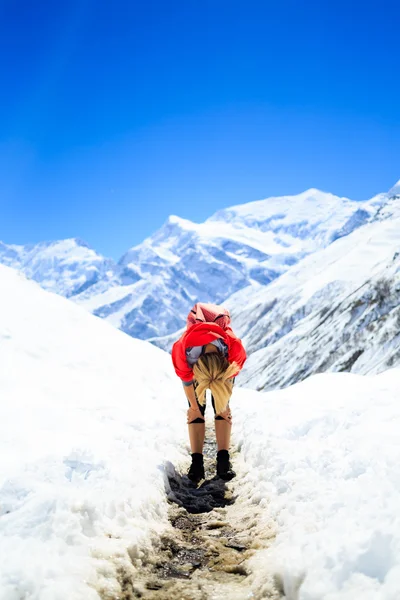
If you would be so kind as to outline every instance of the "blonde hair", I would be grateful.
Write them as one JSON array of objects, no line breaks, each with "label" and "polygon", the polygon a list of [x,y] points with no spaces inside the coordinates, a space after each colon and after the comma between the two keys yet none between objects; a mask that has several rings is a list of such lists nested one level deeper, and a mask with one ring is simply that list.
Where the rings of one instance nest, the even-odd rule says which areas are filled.
[{"label": "blonde hair", "polygon": [[217,414],[222,413],[226,408],[232,393],[233,384],[232,379],[239,369],[237,363],[229,363],[227,359],[220,354],[215,352],[210,352],[200,357],[193,367],[194,376],[197,383],[196,392],[200,405],[204,405],[206,401],[205,393],[206,389],[210,389],[213,397]]}]

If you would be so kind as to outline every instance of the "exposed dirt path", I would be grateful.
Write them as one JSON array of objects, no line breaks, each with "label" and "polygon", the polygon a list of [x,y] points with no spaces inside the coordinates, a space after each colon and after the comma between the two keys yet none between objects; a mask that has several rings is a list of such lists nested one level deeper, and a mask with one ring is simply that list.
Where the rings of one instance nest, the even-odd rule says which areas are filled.
[{"label": "exposed dirt path", "polygon": [[[248,499],[234,494],[237,488],[245,489],[245,482],[236,477],[228,483],[215,476],[215,461],[216,453],[215,434],[212,425],[206,424],[205,461],[206,479],[197,487],[184,475],[180,475],[172,465],[168,479],[167,493],[170,504],[169,517],[171,529],[160,538],[160,545],[135,574],[134,578],[121,570],[119,577],[121,592],[118,596],[102,595],[102,600],[131,600],[139,598],[146,600],[257,600],[265,599],[276,600],[283,598],[278,582],[273,579],[255,585],[247,564],[248,560],[256,551],[269,545],[275,536],[275,522],[266,520],[265,511]],[[234,468],[241,456],[233,453],[232,460]]]}]

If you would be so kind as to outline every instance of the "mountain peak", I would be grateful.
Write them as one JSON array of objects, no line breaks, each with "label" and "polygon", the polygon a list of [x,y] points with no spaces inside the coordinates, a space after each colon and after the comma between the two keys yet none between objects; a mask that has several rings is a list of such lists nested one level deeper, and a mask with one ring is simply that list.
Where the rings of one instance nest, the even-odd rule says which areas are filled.
[{"label": "mountain peak", "polygon": [[328,194],[328,193],[324,191],[317,188],[310,188],[299,194],[297,195],[302,196],[308,196],[317,194],[321,194],[325,195]]},{"label": "mountain peak", "polygon": [[388,192],[390,196],[395,196],[400,195],[400,180],[397,181],[397,182]]},{"label": "mountain peak", "polygon": [[70,240],[76,244],[78,246],[92,249],[90,245],[84,240],[78,237],[74,237],[76,238],[70,238]]},{"label": "mountain peak", "polygon": [[82,239],[78,237],[72,237],[70,238],[61,239],[44,242],[39,243],[39,246],[57,248],[65,247],[66,248],[72,248],[77,247],[86,248],[90,250],[94,250],[87,242]]},{"label": "mountain peak", "polygon": [[170,215],[167,220],[165,224],[167,226],[177,226],[183,229],[191,229],[193,228],[195,224],[191,221],[187,219],[185,219],[175,215]]}]

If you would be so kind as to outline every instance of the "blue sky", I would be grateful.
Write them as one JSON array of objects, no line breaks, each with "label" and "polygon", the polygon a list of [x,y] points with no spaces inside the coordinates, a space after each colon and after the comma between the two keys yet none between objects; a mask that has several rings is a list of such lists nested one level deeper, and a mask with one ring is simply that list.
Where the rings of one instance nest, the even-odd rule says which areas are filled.
[{"label": "blue sky", "polygon": [[0,194],[1,214],[0,239],[8,243],[33,243],[41,240],[81,237],[103,254],[116,258],[157,229],[171,213],[200,222],[220,208],[273,195],[297,193],[312,186],[360,200],[389,189],[400,177],[400,95],[398,27],[400,12],[397,1],[351,2],[201,0],[137,1],[70,0],[31,2],[4,0],[0,4]]}]

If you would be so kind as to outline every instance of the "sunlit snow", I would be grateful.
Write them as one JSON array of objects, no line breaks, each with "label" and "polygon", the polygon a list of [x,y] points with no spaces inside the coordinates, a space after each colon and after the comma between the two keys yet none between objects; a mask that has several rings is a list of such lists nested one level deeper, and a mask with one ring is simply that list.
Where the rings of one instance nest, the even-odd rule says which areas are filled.
[{"label": "sunlit snow", "polygon": [[[179,472],[187,468],[189,452],[185,420],[186,406],[180,383],[174,375],[169,355],[145,342],[132,339],[59,296],[49,294],[11,269],[0,267],[1,406],[0,411],[0,599],[65,600],[99,599],[98,589],[107,589],[117,597],[120,591],[117,574],[120,565],[135,564],[167,526],[166,463],[172,463]],[[272,574],[281,582],[288,600],[398,600],[400,589],[400,447],[398,443],[400,371],[394,370],[372,377],[338,374],[320,375],[284,390],[264,394],[237,388],[231,402],[234,419],[233,448],[237,448],[235,495],[246,495],[256,507],[264,511],[266,523],[272,516],[277,522],[277,538],[268,550],[257,551],[250,563],[255,598],[261,598],[264,581]]]}]

